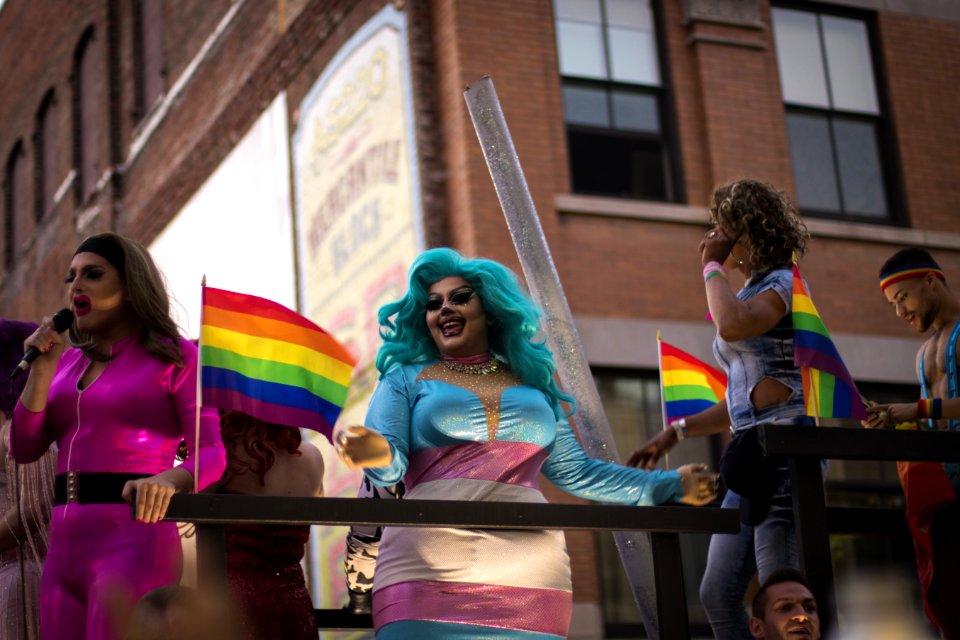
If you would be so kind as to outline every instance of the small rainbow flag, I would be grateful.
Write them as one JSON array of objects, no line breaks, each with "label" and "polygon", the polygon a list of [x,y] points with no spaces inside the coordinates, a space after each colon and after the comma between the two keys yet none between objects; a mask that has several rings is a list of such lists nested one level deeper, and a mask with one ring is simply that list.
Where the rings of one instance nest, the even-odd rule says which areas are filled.
[{"label": "small rainbow flag", "polygon": [[203,405],[241,411],[264,421],[315,430],[331,438],[334,425],[345,401],[356,359],[328,333],[307,319],[279,304],[259,297],[204,286],[200,351]]},{"label": "small rainbow flag", "polygon": [[699,412],[719,402],[725,396],[727,377],[723,373],[681,350],[661,340],[659,333],[657,334],[664,421],[665,426],[676,420]]},{"label": "small rainbow flag", "polygon": [[793,268],[792,317],[794,332],[794,364],[800,367],[807,415],[817,418],[843,418],[866,419],[866,412],[854,382],[842,360],[810,296],[806,285],[800,274],[798,265],[794,261]]}]

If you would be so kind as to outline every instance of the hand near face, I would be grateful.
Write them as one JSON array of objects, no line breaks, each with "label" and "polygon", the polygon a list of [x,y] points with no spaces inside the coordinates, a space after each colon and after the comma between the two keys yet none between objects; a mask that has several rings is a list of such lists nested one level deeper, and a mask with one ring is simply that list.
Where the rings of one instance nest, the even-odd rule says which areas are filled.
[{"label": "hand near face", "polygon": [[718,474],[707,470],[707,466],[703,464],[688,464],[677,468],[680,473],[684,495],[679,502],[695,506],[701,506],[709,503],[715,499],[717,491],[718,479]]},{"label": "hand near face", "polygon": [[363,426],[352,426],[347,429],[336,434],[335,445],[339,458],[350,468],[371,468],[388,466],[392,460],[392,455],[389,444],[382,435]]},{"label": "hand near face", "polygon": [[715,261],[723,264],[729,255],[738,238],[729,236],[720,227],[715,227],[706,233],[699,245],[698,250],[701,255],[702,264],[705,265],[712,261]]}]

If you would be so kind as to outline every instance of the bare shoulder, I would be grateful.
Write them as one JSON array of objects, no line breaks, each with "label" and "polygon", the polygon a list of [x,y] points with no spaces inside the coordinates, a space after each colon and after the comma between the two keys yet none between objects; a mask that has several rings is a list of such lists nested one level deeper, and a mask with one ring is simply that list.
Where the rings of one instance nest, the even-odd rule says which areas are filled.
[{"label": "bare shoulder", "polygon": [[323,496],[323,477],[325,468],[323,458],[319,449],[311,443],[304,441],[299,445],[299,450],[301,454],[298,465],[305,483],[312,489],[310,493],[319,496]]}]

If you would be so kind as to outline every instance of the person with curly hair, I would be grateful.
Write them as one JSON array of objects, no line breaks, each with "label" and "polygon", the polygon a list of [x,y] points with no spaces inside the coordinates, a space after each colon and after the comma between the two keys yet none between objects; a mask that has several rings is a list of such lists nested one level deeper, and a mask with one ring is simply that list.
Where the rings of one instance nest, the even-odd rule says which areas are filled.
[{"label": "person with curly hair", "polygon": [[[776,568],[798,565],[788,467],[786,460],[766,459],[760,452],[754,427],[759,424],[812,424],[805,412],[800,369],[794,365],[792,316],[792,255],[801,256],[806,247],[807,231],[786,195],[768,184],[753,180],[739,180],[716,188],[710,208],[711,227],[699,244],[708,309],[717,332],[713,355],[729,377],[725,399],[706,410],[677,421],[639,448],[626,464],[652,469],[663,455],[685,437],[722,433],[730,427],[733,436],[721,461],[721,473],[728,487],[722,507],[741,510],[741,528],[738,534],[716,534],[711,537],[705,574],[701,583],[700,596],[716,638],[720,640],[751,638],[743,599],[755,572],[762,584]],[[743,287],[735,293],[727,280],[724,263],[731,264],[747,278]]]},{"label": "person with curly hair", "polygon": [[[301,565],[310,531],[309,525],[232,524],[225,527],[227,583],[233,607],[240,615],[237,637],[241,640],[267,640],[273,638],[288,640],[316,639],[317,631],[314,610]],[[324,461],[318,448],[303,439],[297,428],[265,422],[239,411],[224,411],[221,417],[221,434],[227,455],[227,469],[220,481],[209,489],[214,492],[226,494],[276,496],[319,497],[323,495]]]},{"label": "person with curly hair", "polygon": [[[381,376],[363,425],[337,433],[338,454],[349,466],[362,468],[375,485],[390,486],[403,479],[406,489],[405,500],[439,499],[469,501],[546,502],[537,482],[540,471],[558,488],[587,499],[645,506],[675,501],[698,505],[711,501],[715,492],[715,477],[699,465],[687,465],[675,471],[643,471],[589,458],[579,444],[562,405],[574,401],[556,386],[553,356],[538,336],[541,313],[522,290],[514,273],[496,261],[466,258],[447,247],[425,251],[410,267],[408,293],[378,310],[383,343],[375,361]],[[387,527],[383,535],[373,583],[373,616],[377,640],[417,638],[474,639],[567,638],[572,606],[569,560],[561,531],[483,530]]]},{"label": "person with curly hair", "polygon": [[[69,330],[71,349],[48,317],[24,343],[24,348],[35,347],[42,353],[33,363],[12,422],[11,451],[19,464],[39,460],[54,442],[59,448],[48,553],[41,581],[41,627],[46,640],[121,637],[116,612],[128,609],[147,591],[179,581],[182,565],[181,545],[175,522],[162,522],[172,495],[207,486],[224,472],[225,460],[215,409],[197,408],[197,348],[180,334],[170,314],[169,300],[161,274],[145,247],[133,240],[110,232],[87,237],[76,249],[67,272],[67,300],[76,317]],[[189,455],[181,466],[173,465],[180,442],[185,440]]]}]

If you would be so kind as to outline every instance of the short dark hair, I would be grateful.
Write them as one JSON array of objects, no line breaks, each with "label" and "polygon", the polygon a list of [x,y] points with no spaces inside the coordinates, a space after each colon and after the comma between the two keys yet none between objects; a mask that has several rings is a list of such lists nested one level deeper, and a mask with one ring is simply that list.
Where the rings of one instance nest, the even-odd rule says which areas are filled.
[{"label": "short dark hair", "polygon": [[886,261],[880,269],[879,278],[882,280],[891,273],[901,270],[906,267],[929,267],[940,270],[939,265],[928,251],[920,248],[910,247],[901,250],[897,252]]},{"label": "short dark hair", "polygon": [[766,595],[769,588],[777,584],[789,582],[799,583],[809,590],[809,585],[800,571],[790,567],[785,567],[776,570],[768,576],[767,580],[763,583],[753,600],[751,608],[751,615],[759,619],[764,619],[766,603]]}]

